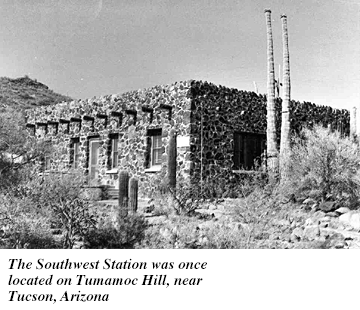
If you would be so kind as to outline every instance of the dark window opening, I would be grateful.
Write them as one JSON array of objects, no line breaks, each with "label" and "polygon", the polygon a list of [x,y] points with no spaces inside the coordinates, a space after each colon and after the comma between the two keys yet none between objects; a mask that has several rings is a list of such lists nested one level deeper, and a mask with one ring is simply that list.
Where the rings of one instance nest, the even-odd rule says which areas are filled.
[{"label": "dark window opening", "polygon": [[80,139],[78,138],[73,138],[71,139],[70,152],[70,166],[75,169],[79,167],[80,149]]},{"label": "dark window opening", "polygon": [[235,170],[250,170],[254,169],[262,164],[266,148],[266,134],[241,133],[234,133],[234,154],[233,161]]},{"label": "dark window opening", "polygon": [[131,125],[135,125],[137,120],[137,112],[134,110],[126,110],[126,112],[127,114],[132,116],[133,118],[133,124]]},{"label": "dark window opening", "polygon": [[112,116],[114,120],[115,118],[116,124],[116,128],[119,128],[122,124],[123,116],[121,112],[118,112],[114,111],[112,112],[111,113],[111,118]]},{"label": "dark window opening", "polygon": [[35,130],[35,125],[31,124],[27,124],[26,127],[30,135],[31,136],[35,136],[35,132],[36,128]]},{"label": "dark window opening", "polygon": [[45,144],[45,153],[40,157],[41,169],[43,172],[47,172],[51,170],[52,154],[50,150],[51,149],[51,145],[49,141],[46,141]]}]

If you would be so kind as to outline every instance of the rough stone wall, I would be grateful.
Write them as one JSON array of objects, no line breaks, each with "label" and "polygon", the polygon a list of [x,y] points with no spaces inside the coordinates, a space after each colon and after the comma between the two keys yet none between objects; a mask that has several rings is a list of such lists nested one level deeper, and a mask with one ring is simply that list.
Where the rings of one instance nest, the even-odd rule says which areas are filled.
[{"label": "rough stone wall", "polygon": [[[27,121],[31,130],[35,124],[35,134],[40,139],[45,139],[54,146],[54,152],[51,158],[51,171],[67,172],[71,166],[71,160],[73,152],[73,139],[78,137],[80,144],[79,170],[85,174],[89,174],[89,143],[92,138],[97,138],[100,142],[98,164],[99,172],[96,184],[103,184],[116,185],[116,173],[109,175],[109,152],[111,140],[111,135],[118,134],[118,168],[128,170],[131,176],[138,176],[140,196],[147,192],[149,180],[155,173],[148,173],[144,165],[146,153],[147,130],[162,128],[162,144],[164,148],[162,159],[162,167],[166,170],[167,160],[167,148],[170,128],[175,128],[179,136],[190,136],[190,100],[189,96],[190,82],[186,81],[170,85],[158,86],[147,89],[129,92],[119,95],[112,95],[60,104],[53,106],[41,107],[28,112]],[[177,159],[178,164],[177,173],[190,174],[190,146],[185,147],[179,147]]]},{"label": "rough stone wall", "polygon": [[[263,98],[256,96],[256,94],[215,85],[205,82],[193,81],[191,90],[193,115],[192,116],[192,152],[191,157],[194,167],[194,179],[200,178],[201,170],[201,160],[203,168],[203,179],[215,177],[224,170],[231,171],[233,166],[233,153],[234,147],[233,134],[237,131],[253,133],[266,133],[266,107],[263,103]],[[201,153],[201,139],[203,148]]]},{"label": "rough stone wall", "polygon": [[[204,179],[216,177],[220,181],[219,173],[226,182],[234,166],[234,132],[266,134],[266,97],[252,92],[241,91],[198,81],[187,81],[163,86],[157,86],[147,89],[129,92],[119,95],[112,95],[39,108],[28,111],[27,120],[30,130],[35,130],[35,135],[40,139],[47,139],[54,147],[54,153],[50,161],[52,171],[68,172],[71,165],[74,151],[73,144],[76,138],[80,143],[80,153],[78,169],[85,174],[89,174],[89,145],[92,138],[98,139],[100,144],[98,161],[99,173],[96,184],[117,185],[117,170],[109,174],[109,156],[112,135],[119,134],[118,153],[118,169],[124,169],[139,179],[140,197],[148,193],[150,179],[158,174],[148,172],[145,166],[147,150],[147,130],[152,129],[162,129],[162,142],[163,148],[162,167],[166,172],[169,134],[171,128],[175,128],[179,137],[189,137],[189,143],[177,145],[177,174],[191,175],[194,182],[198,182],[201,174]],[[291,130],[293,134],[298,134],[303,127],[321,123],[326,126],[330,124],[333,129],[340,129],[345,135],[349,135],[349,112],[315,105],[311,103],[301,103],[292,101],[290,107]],[[281,118],[281,98],[276,103],[277,130],[278,142],[280,138]]]},{"label": "rough stone wall", "polygon": [[[309,102],[305,102],[301,103],[297,101],[290,101],[290,113],[291,129],[293,133],[299,134],[304,127],[308,126],[312,126],[317,124],[321,124],[326,127],[330,126],[332,130],[336,130],[340,131],[343,135],[348,136],[350,135],[350,111],[343,109],[336,109],[326,106],[319,106]],[[278,105],[281,106],[281,101],[280,99]]]},{"label": "rough stone wall", "polygon": [[[192,149],[191,158],[194,169],[193,176],[196,181],[200,176],[202,159],[203,175],[204,179],[221,175],[225,178],[230,174],[233,167],[234,143],[233,132],[241,132],[266,134],[266,97],[252,92],[241,91],[199,81],[193,81],[191,85],[192,112],[192,134],[191,141]],[[290,110],[291,130],[293,135],[300,133],[302,128],[318,124],[329,125],[334,129],[340,130],[345,135],[349,135],[349,112],[345,110],[339,110],[304,102],[291,101]],[[276,121],[278,142],[280,142],[281,116],[281,99],[276,99]],[[201,126],[203,130],[203,150],[201,153]]]}]

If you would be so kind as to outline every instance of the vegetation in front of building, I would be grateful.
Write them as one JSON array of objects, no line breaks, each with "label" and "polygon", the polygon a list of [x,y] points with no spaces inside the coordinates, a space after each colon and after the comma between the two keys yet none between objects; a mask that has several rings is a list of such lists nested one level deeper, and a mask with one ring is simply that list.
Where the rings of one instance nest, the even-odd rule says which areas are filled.
[{"label": "vegetation in front of building", "polygon": [[[153,179],[154,193],[149,205],[122,216],[117,205],[112,208],[92,200],[84,193],[84,178],[69,169],[69,174],[41,174],[36,168],[36,161],[51,151],[37,143],[25,145],[28,153],[34,155],[21,165],[11,157],[5,155],[18,148],[22,143],[16,139],[7,140],[1,144],[1,178],[0,243],[2,248],[220,248],[311,248],[332,247],[331,238],[315,239],[294,236],[294,231],[306,231],[305,222],[319,211],[320,204],[331,203],[354,211],[359,207],[360,175],[359,147],[357,143],[335,131],[321,127],[303,130],[301,137],[292,140],[291,153],[287,159],[289,170],[287,181],[269,184],[265,173],[260,170],[241,178],[236,176],[227,183],[221,182],[222,178],[209,178],[191,186],[186,179],[179,178],[169,187],[167,175],[168,171],[161,172]],[[17,129],[16,135],[27,138],[27,130],[21,124]],[[3,124],[11,120],[5,117]],[[307,199],[312,205],[304,204]],[[10,127],[3,126],[2,131]]]}]

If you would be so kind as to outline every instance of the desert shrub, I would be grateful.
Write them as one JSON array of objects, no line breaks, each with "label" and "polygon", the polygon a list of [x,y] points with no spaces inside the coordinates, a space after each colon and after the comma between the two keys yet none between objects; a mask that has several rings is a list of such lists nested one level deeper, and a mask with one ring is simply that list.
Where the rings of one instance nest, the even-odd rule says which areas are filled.
[{"label": "desert shrub", "polygon": [[138,248],[163,249],[217,249],[244,248],[245,244],[245,235],[243,229],[234,229],[233,223],[228,220],[216,220],[204,221],[200,220],[195,217],[181,216],[176,215],[169,217],[159,225],[155,225],[148,228],[146,231],[145,237],[141,243],[137,245]]},{"label": "desert shrub", "polygon": [[203,230],[201,234],[201,248],[208,249],[242,249],[247,247],[246,240],[247,227],[242,226],[232,225],[228,222],[221,222],[216,222],[212,225]]},{"label": "desert shrub", "polygon": [[71,173],[67,174],[62,174],[58,175],[52,174],[34,179],[26,185],[29,190],[27,195],[38,209],[49,210],[52,224],[62,229],[64,238],[63,243],[63,248],[72,248],[76,240],[83,235],[90,229],[94,227],[96,223],[96,211],[92,208],[92,203],[82,196],[84,180],[82,176]]},{"label": "desert shrub", "polygon": [[5,111],[0,113],[0,190],[3,191],[20,184],[29,172],[25,168],[29,169],[29,167],[34,170],[34,163],[40,158],[46,154],[51,153],[51,147],[44,141],[39,141],[26,130],[26,125],[24,116],[19,112],[9,108]]},{"label": "desert shrub", "polygon": [[48,226],[44,226],[43,219],[35,220],[36,219],[29,220],[29,218],[25,219],[21,218],[12,223],[5,231],[3,229],[0,244],[0,248],[17,248],[40,249],[47,249],[60,248],[61,244],[56,240],[54,238]]},{"label": "desert shrub", "polygon": [[153,190],[147,194],[150,196],[149,204],[152,205],[155,213],[161,215],[168,215],[174,212],[178,215],[193,215],[195,210],[199,208],[206,202],[221,202],[225,197],[234,198],[238,198],[249,194],[257,188],[264,188],[267,183],[266,173],[259,169],[250,173],[246,173],[239,175],[234,174],[228,170],[222,170],[215,175],[207,177],[201,182],[195,178],[191,180],[178,175],[176,188],[169,187],[167,183],[166,171],[162,171],[151,179],[150,187]]},{"label": "desert shrub", "polygon": [[85,247],[93,249],[105,248],[108,249],[115,249],[134,248],[136,244],[140,243],[143,239],[145,235],[145,230],[147,227],[147,222],[143,216],[136,214],[132,214],[122,218],[117,218],[114,223],[108,218],[100,222],[97,227],[88,231],[84,236],[84,241]]},{"label": "desert shrub", "polygon": [[199,208],[200,204],[205,200],[204,194],[199,191],[199,187],[188,184],[186,180],[178,180],[176,189],[169,187],[169,193],[172,199],[171,205],[175,211],[177,215],[189,215],[193,214],[195,210]]},{"label": "desert shrub", "polygon": [[[0,190],[8,202],[8,209],[4,211],[7,217],[13,210],[19,210],[19,221],[12,219],[10,230],[15,239],[33,236],[35,222],[31,222],[41,211],[44,216],[40,217],[45,225],[59,226],[63,230],[64,240],[64,247],[71,248],[74,244],[76,238],[86,230],[95,224],[93,216],[89,211],[90,202],[81,196],[83,181],[80,177],[73,174],[65,175],[52,175],[39,177],[37,162],[47,154],[51,153],[51,145],[45,141],[39,141],[26,130],[25,121],[21,113],[10,110],[0,114]],[[26,214],[28,218],[28,226],[25,217],[23,222],[19,222],[22,214]]]},{"label": "desert shrub", "polygon": [[268,179],[267,174],[262,168],[257,168],[251,171],[247,171],[242,173],[236,177],[236,184],[232,186],[235,193],[229,198],[242,198],[246,197],[252,193],[258,191],[262,191],[271,192],[273,188],[273,185],[268,183]]},{"label": "desert shrub", "polygon": [[209,176],[204,177],[202,184],[198,177],[194,177],[191,187],[192,185],[196,192],[200,193],[203,198],[210,199],[237,198],[241,198],[244,194],[248,194],[258,187],[262,188],[267,185],[267,176],[262,166],[256,166],[252,171],[244,171],[236,173],[233,173],[231,169],[222,169]]},{"label": "desert shrub", "polygon": [[138,244],[138,248],[162,249],[179,248],[191,248],[194,240],[197,225],[197,220],[193,217],[174,215],[169,217],[159,225],[155,225],[151,226],[146,230],[144,238],[140,244]]},{"label": "desert shrub", "polygon": [[147,192],[150,198],[149,203],[156,214],[163,214],[167,215],[174,212],[179,215],[184,214],[189,215],[195,211],[204,198],[199,191],[197,186],[192,186],[187,178],[177,176],[177,183],[175,188],[168,186],[166,171],[162,170],[160,173],[150,179],[150,185],[151,191]]},{"label": "desert shrub", "polygon": [[241,223],[244,230],[245,239],[244,246],[246,248],[252,248],[257,247],[260,239],[267,239],[271,222],[275,217],[280,207],[280,203],[274,190],[269,191],[267,188],[257,188],[250,193],[243,196],[243,198],[234,209],[234,218],[237,222]]},{"label": "desert shrub", "polygon": [[2,194],[0,197],[1,202],[0,207],[0,248],[36,248],[40,249],[47,248],[56,248],[60,246],[59,242],[54,237],[51,232],[49,220],[46,213],[41,210],[35,209],[27,199],[12,196],[9,194]]},{"label": "desert shrub", "polygon": [[295,139],[292,149],[292,153],[290,159],[290,171],[288,179],[283,188],[292,194],[312,197],[319,200],[343,200],[350,201],[359,198],[360,182],[360,150],[357,144],[353,142],[348,138],[342,137],[338,131],[332,132],[328,129],[321,127],[316,127],[312,130],[306,129],[303,133],[304,139]]},{"label": "desert shrub", "polygon": [[157,194],[159,193],[154,193],[148,201],[149,207],[144,211],[149,212],[151,212],[153,216],[159,216],[163,215],[166,216],[170,216],[176,214],[176,211],[173,205],[174,201],[173,196],[169,193]]}]

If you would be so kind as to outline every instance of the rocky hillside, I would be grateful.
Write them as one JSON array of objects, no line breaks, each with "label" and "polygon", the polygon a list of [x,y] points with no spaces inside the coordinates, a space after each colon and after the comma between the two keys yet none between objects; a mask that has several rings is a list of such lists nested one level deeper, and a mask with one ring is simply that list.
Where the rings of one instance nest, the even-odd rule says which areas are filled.
[{"label": "rocky hillside", "polygon": [[27,76],[19,78],[13,79],[5,77],[0,77],[0,109],[2,110],[8,107],[16,108],[25,109],[37,106],[49,105],[54,104],[65,101],[70,101],[72,98],[58,94],[53,91],[47,86],[37,81],[32,79]]}]

